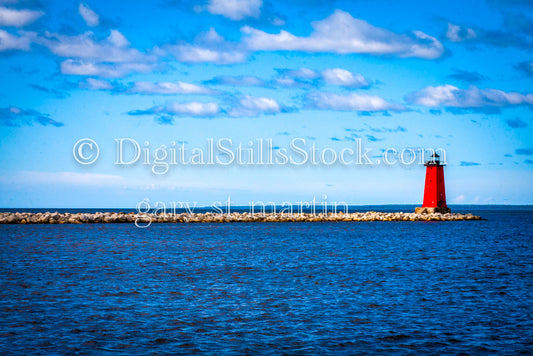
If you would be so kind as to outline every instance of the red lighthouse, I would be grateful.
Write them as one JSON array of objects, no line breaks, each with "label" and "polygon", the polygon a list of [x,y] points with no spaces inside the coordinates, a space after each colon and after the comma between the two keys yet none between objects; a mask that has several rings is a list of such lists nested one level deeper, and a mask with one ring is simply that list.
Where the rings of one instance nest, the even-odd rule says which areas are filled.
[{"label": "red lighthouse", "polygon": [[425,162],[426,170],[425,187],[424,192],[423,207],[414,209],[416,213],[449,213],[451,210],[447,207],[446,200],[444,177],[443,170],[444,164],[441,164],[440,157],[437,153],[433,153],[430,160]]}]

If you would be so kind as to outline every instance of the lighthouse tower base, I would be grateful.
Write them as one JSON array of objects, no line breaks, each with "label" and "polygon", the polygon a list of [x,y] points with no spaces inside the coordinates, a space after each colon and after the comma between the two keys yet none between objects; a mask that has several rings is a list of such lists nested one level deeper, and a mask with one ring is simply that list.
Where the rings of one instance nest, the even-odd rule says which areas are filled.
[{"label": "lighthouse tower base", "polygon": [[418,214],[428,214],[439,213],[444,214],[451,213],[451,209],[447,207],[416,207],[415,209],[415,213]]}]

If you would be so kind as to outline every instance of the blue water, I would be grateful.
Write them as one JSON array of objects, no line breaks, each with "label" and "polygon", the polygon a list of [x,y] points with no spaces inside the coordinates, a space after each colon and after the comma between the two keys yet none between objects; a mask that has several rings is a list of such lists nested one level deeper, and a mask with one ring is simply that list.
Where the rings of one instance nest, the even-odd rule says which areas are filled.
[{"label": "blue water", "polygon": [[139,229],[130,224],[84,225],[0,225],[0,354],[38,354],[314,354],[511,354],[530,353],[533,348],[533,208],[480,207],[476,212],[488,220],[457,222],[279,223],[221,224],[156,224],[147,229]]}]

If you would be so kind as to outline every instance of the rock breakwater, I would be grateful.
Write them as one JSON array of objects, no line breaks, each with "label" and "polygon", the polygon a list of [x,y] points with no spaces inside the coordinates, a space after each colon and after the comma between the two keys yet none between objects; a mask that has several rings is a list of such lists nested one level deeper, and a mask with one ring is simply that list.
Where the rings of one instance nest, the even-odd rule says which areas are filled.
[{"label": "rock breakwater", "polygon": [[350,221],[358,222],[377,221],[448,221],[481,220],[481,217],[470,214],[450,213],[442,214],[438,213],[428,214],[423,214],[399,212],[379,212],[369,211],[365,212],[328,214],[320,213],[301,213],[296,214],[282,213],[257,213],[253,214],[246,212],[240,213],[236,212],[228,214],[213,213],[209,212],[203,213],[159,214],[146,214],[113,212],[79,213],[67,213],[51,212],[39,213],[21,212],[13,213],[9,212],[0,213],[0,224],[73,224],[96,223],[134,223],[146,226],[152,223],[198,223],[253,222],[327,222]]}]

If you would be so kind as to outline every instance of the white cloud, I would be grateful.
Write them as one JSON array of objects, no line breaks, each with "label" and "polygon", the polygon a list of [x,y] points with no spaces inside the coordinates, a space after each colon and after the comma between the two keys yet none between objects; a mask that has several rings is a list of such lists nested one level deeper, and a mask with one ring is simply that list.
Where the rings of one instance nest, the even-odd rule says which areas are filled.
[{"label": "white cloud", "polygon": [[228,64],[244,62],[246,59],[246,54],[238,44],[225,41],[223,37],[218,34],[212,27],[210,30],[197,36],[194,44],[184,44],[171,46],[167,46],[168,50],[179,60],[188,63],[205,63]]},{"label": "white cloud", "polygon": [[252,117],[257,116],[261,114],[272,114],[279,113],[281,109],[280,105],[273,99],[265,97],[261,97],[245,96],[239,101],[238,106],[234,108],[229,112],[230,116],[238,117],[241,116],[248,116]]},{"label": "white cloud", "polygon": [[26,51],[30,50],[30,45],[32,41],[35,37],[35,33],[22,31],[19,32],[19,36],[11,34],[4,30],[0,30],[0,52],[4,51],[13,50],[22,50]]},{"label": "white cloud", "polygon": [[220,112],[220,108],[217,103],[209,102],[188,102],[184,103],[172,102],[165,105],[156,106],[146,110],[138,110],[129,112],[130,115],[150,115],[154,114],[167,115],[187,116],[194,117],[212,117],[218,115]]},{"label": "white cloud", "polygon": [[225,41],[223,37],[217,33],[215,29],[211,27],[208,31],[204,32],[202,32],[197,36],[195,40],[200,42],[207,43],[222,43]]},{"label": "white cloud", "polygon": [[350,72],[346,70],[339,68],[335,68],[331,69],[327,69],[322,72],[322,77],[327,83],[340,86],[353,88],[364,87],[369,85],[368,81],[360,74],[356,74],[354,75]]},{"label": "white cloud", "polygon": [[274,82],[278,85],[284,87],[308,87],[312,84],[313,80],[317,79],[321,75],[317,71],[307,68],[301,68],[297,69],[278,69],[279,77],[274,79]]},{"label": "white cloud", "polygon": [[[211,102],[187,102],[183,103],[177,102],[171,102],[164,105],[155,106],[146,110],[139,110],[131,111],[127,114],[135,116],[142,115],[158,115],[164,119],[165,123],[170,123],[173,121],[168,119],[174,116],[197,117],[214,117],[226,114],[226,111],[221,109],[217,103]],[[282,108],[274,99],[262,97],[243,96],[237,103],[234,108],[228,111],[227,115],[234,117],[254,117],[263,114],[275,114],[281,112]]]},{"label": "white cloud", "polygon": [[278,78],[277,78],[273,81],[278,85],[284,87],[293,87],[302,86],[303,83],[297,81],[293,78],[289,77],[280,77]]},{"label": "white cloud", "polygon": [[157,65],[150,63],[120,63],[114,64],[87,62],[88,61],[68,59],[60,63],[61,73],[69,75],[92,76],[112,78],[122,77],[131,73],[145,73],[153,71]]},{"label": "white cloud", "polygon": [[219,104],[210,102],[209,103],[197,102],[179,103],[175,102],[166,106],[166,111],[169,113],[178,115],[199,117],[214,116],[220,112]]},{"label": "white cloud", "polygon": [[99,16],[94,11],[90,9],[88,5],[81,3],[79,5],[79,10],[78,8],[79,13],[85,21],[87,25],[92,27],[100,25],[99,24]]},{"label": "white cloud", "polygon": [[111,30],[110,35],[104,40],[100,41],[94,40],[92,32],[87,32],[81,35],[71,36],[49,33],[45,33],[46,38],[41,39],[41,43],[50,49],[51,52],[58,56],[75,58],[100,62],[110,62],[114,63],[121,62],[141,62],[156,59],[143,53],[134,48],[129,47],[129,43],[125,37],[117,30]]},{"label": "white cloud", "polygon": [[277,85],[285,87],[303,87],[316,86],[322,83],[314,81],[318,79],[329,84],[350,88],[358,88],[370,86],[370,83],[360,74],[354,74],[344,69],[338,68],[332,68],[326,69],[320,72],[307,68],[301,68],[297,69],[279,69],[277,70],[280,75],[273,80]]},{"label": "white cloud", "polygon": [[274,26],[281,26],[285,25],[286,22],[282,19],[278,18],[274,18],[271,22]]},{"label": "white cloud", "polygon": [[135,82],[128,92],[134,93],[145,94],[212,94],[215,92],[208,88],[188,83],[180,82],[175,83],[169,82],[160,82],[156,83],[148,82],[140,81],[142,82]]},{"label": "white cloud", "polygon": [[241,20],[247,17],[252,17],[257,18],[260,14],[260,9],[262,5],[262,0],[210,0],[208,4],[205,7],[210,13],[224,16],[233,20]]},{"label": "white cloud", "polygon": [[147,73],[157,68],[156,56],[143,53],[136,49],[131,47],[129,41],[118,30],[111,30],[109,36],[103,40],[94,40],[92,32],[87,32],[81,35],[71,36],[50,33],[46,32],[44,38],[40,38],[37,42],[49,48],[51,52],[58,56],[70,58],[61,63],[61,72],[64,74],[109,77],[120,77],[135,72]]},{"label": "white cloud", "polygon": [[128,41],[124,35],[117,30],[111,30],[108,39],[109,43],[113,45],[118,48],[124,48],[130,46],[130,42]]},{"label": "white cloud", "polygon": [[79,83],[80,87],[92,90],[110,90],[114,88],[114,85],[108,81],[91,78],[88,78],[84,81]]},{"label": "white cloud", "polygon": [[35,123],[45,126],[52,125],[50,126],[60,127],[64,124],[55,120],[54,120],[47,115],[32,109],[22,109],[15,107],[4,107],[0,109],[0,126],[8,126],[15,127],[23,125],[27,125],[31,126]]},{"label": "white cloud", "polygon": [[270,98],[262,97],[255,97],[247,96],[241,100],[240,104],[243,108],[265,112],[279,112],[280,108],[276,101]]},{"label": "white cloud", "polygon": [[191,94],[199,94],[212,95],[218,92],[205,87],[183,82],[150,82],[144,81],[134,82],[126,86],[119,84],[114,84],[106,80],[89,78],[84,81],[80,82],[80,87],[93,90],[114,90],[117,92],[135,94],[155,94],[168,95]]},{"label": "white cloud", "polygon": [[419,31],[413,31],[409,34],[397,34],[385,29],[372,26],[365,21],[353,18],[349,13],[337,9],[333,14],[324,20],[312,23],[314,30],[308,37],[300,37],[283,30],[278,34],[271,34],[246,26],[241,29],[245,36],[245,43],[249,49],[258,51],[265,50],[276,51],[280,50],[312,52],[329,52],[341,54],[358,53],[364,53],[376,55],[393,55],[401,57],[415,57],[427,59],[434,59],[440,57],[445,49],[437,39]]},{"label": "white cloud", "polygon": [[428,107],[435,108],[446,107],[450,108],[479,109],[494,107],[502,107],[516,105],[533,105],[533,94],[522,94],[514,92],[506,92],[495,89],[480,89],[472,85],[467,89],[463,89],[450,85],[443,85],[434,87],[429,86],[419,91],[412,93],[407,96],[407,101],[411,103]]},{"label": "white cloud", "polygon": [[388,102],[381,97],[363,94],[352,93],[347,95],[320,92],[308,95],[308,99],[312,107],[317,109],[328,110],[351,111],[365,111],[369,112],[388,111],[403,111],[406,109],[401,105]]},{"label": "white cloud", "polygon": [[456,203],[461,203],[465,201],[465,197],[464,195],[460,195],[451,200]]},{"label": "white cloud", "polygon": [[222,64],[228,64],[244,62],[246,58],[245,53],[235,52],[231,50],[221,50],[191,45],[176,46],[177,53],[175,54],[180,61],[188,63],[205,63],[203,62]]},{"label": "white cloud", "polygon": [[300,69],[292,70],[283,70],[282,73],[287,76],[295,78],[304,79],[313,79],[317,78],[320,74],[314,70],[307,68],[298,68]]},{"label": "white cloud", "polygon": [[448,23],[448,29],[446,35],[446,36],[450,41],[455,42],[461,42],[467,40],[476,38],[477,36],[476,32],[473,29],[469,28],[461,28],[460,26],[452,24],[453,23]]},{"label": "white cloud", "polygon": [[7,7],[0,6],[0,26],[5,26],[22,27],[27,25],[33,22],[40,17],[44,15],[44,13],[40,11],[36,11],[24,9],[20,10],[5,8]]}]

